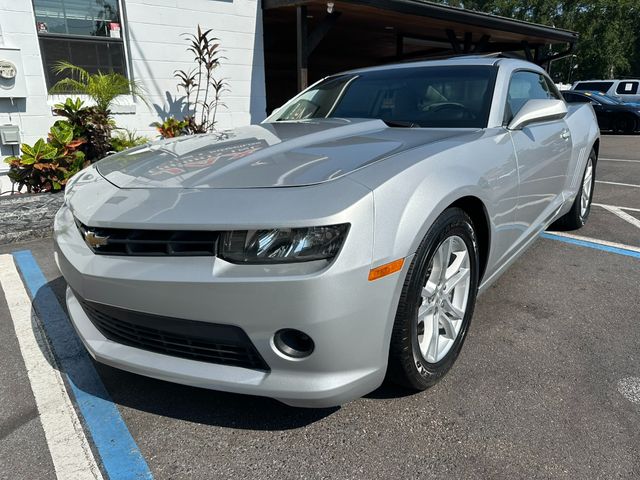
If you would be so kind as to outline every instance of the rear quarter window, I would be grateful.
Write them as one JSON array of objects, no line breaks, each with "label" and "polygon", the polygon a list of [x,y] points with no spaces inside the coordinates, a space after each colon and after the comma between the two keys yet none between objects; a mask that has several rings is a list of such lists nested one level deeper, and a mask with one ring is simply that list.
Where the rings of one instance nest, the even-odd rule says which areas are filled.
[{"label": "rear quarter window", "polygon": [[637,81],[623,81],[618,84],[616,91],[616,93],[621,95],[628,94],[637,94],[638,90],[638,86],[639,82]]},{"label": "rear quarter window", "polygon": [[579,82],[574,88],[574,90],[591,91],[597,91],[606,92],[610,89],[614,82]]}]

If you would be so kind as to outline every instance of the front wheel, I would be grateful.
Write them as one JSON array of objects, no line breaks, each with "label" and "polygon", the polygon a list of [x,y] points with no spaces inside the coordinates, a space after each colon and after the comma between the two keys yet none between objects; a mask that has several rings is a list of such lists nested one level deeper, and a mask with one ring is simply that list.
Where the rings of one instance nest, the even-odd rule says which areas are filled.
[{"label": "front wheel", "polygon": [[474,309],[478,282],[478,248],[473,223],[467,214],[459,208],[449,208],[434,223],[421,243],[411,264],[404,284],[395,321],[391,341],[387,379],[415,390],[423,390],[436,383],[451,368],[459,353],[465,338]]}]

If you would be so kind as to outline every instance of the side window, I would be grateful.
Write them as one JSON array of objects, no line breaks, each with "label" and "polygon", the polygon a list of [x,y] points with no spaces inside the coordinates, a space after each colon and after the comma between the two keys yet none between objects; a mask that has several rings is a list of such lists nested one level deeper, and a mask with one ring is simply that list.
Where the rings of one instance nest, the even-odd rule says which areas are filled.
[{"label": "side window", "polygon": [[579,82],[575,85],[574,90],[591,91],[600,91],[606,93],[610,89],[614,82],[596,82],[588,81],[586,82]]},{"label": "side window", "polygon": [[616,91],[617,94],[637,94],[638,90],[638,86],[639,82],[635,81],[623,81],[618,84]]},{"label": "side window", "polygon": [[512,74],[509,86],[507,97],[507,102],[505,114],[505,123],[509,123],[529,99],[558,99],[557,92],[551,90],[545,76],[535,72],[525,71],[517,71]]}]

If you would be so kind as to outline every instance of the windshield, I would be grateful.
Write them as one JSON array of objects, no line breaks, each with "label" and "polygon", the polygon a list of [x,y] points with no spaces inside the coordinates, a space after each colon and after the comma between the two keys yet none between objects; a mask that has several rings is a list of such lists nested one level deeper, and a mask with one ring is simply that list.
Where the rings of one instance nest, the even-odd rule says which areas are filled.
[{"label": "windshield", "polygon": [[451,66],[447,67],[408,67],[333,76],[328,78],[297,96],[275,112],[267,121],[289,121],[329,117],[379,119],[391,126],[404,127],[461,128],[484,128],[487,124],[493,92],[497,68],[492,66]]}]

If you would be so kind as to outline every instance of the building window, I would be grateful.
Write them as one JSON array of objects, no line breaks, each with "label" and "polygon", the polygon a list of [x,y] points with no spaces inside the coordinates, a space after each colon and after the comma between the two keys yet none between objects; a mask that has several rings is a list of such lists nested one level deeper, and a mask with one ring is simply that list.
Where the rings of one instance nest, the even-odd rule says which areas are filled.
[{"label": "building window", "polygon": [[91,73],[104,72],[115,72],[126,75],[124,44],[122,38],[122,29],[121,14],[118,0],[33,0],[36,24],[48,88],[64,77],[55,73],[53,67],[60,60],[68,61],[85,69]]}]

